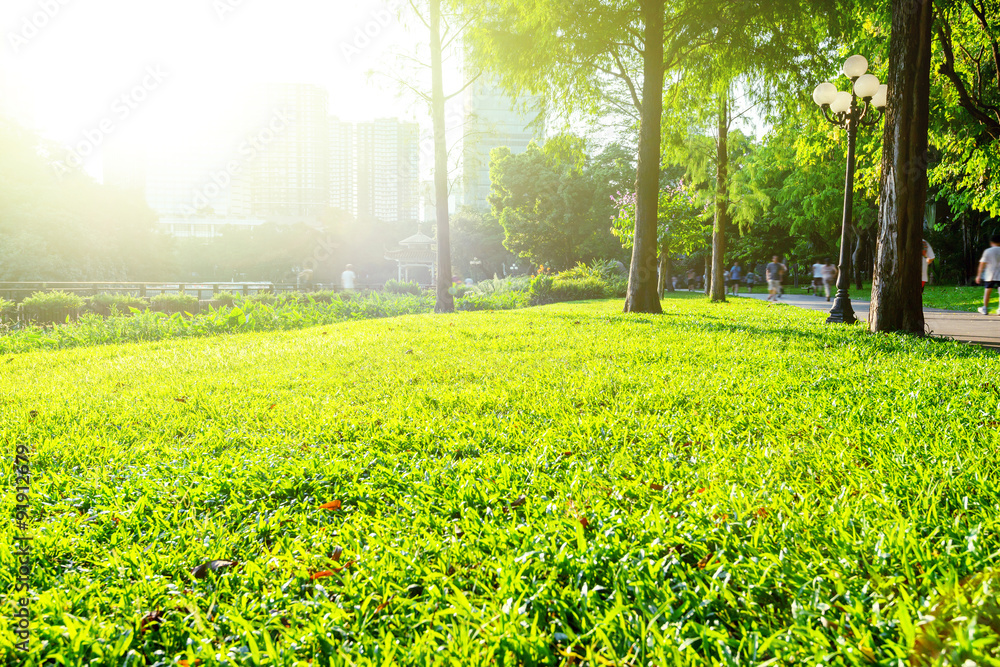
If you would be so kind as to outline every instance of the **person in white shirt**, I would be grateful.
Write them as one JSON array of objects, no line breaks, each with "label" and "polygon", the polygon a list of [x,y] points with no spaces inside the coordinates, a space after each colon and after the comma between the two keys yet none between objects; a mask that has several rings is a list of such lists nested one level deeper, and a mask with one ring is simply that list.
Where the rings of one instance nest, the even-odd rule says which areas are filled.
[{"label": "person in white shirt", "polygon": [[[983,284],[985,288],[984,295],[984,305],[978,309],[979,313],[986,315],[988,312],[992,290],[1000,287],[1000,234],[991,236],[990,247],[985,250],[980,260],[976,280],[977,284]],[[1000,302],[996,313],[1000,316]]]},{"label": "person in white shirt", "polygon": [[820,288],[822,288],[824,283],[824,265],[818,262],[812,265],[813,281],[812,280],[814,294],[820,297]]},{"label": "person in white shirt", "polygon": [[353,265],[348,264],[345,271],[341,274],[341,286],[345,291],[349,291],[355,288],[356,275],[353,270]]},{"label": "person in white shirt", "polygon": [[922,276],[922,292],[928,280],[928,268],[931,262],[936,258],[933,250],[929,243],[925,240],[922,241],[923,247]]},{"label": "person in white shirt", "polygon": [[831,294],[836,283],[838,275],[838,267],[831,263],[828,263],[823,266],[823,283],[827,302],[831,302]]}]

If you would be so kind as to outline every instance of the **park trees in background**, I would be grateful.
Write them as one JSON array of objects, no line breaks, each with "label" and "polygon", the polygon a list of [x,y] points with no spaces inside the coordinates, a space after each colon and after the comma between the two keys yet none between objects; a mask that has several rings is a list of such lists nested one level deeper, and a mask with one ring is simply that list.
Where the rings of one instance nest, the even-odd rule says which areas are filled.
[{"label": "park trees in background", "polygon": [[699,3],[656,0],[488,0],[465,0],[467,6],[489,5],[489,15],[470,29],[471,57],[478,65],[495,73],[510,93],[526,91],[543,96],[553,108],[595,116],[619,112],[623,125],[639,128],[635,181],[636,215],[625,312],[661,312],[657,294],[656,237],[664,79],[688,54],[712,40],[714,26],[736,2]]},{"label": "park trees in background", "polygon": [[[703,248],[710,237],[711,229],[704,202],[680,179],[664,183],[660,188],[658,206],[657,244],[659,249],[658,270],[658,294],[661,299],[665,291],[674,292],[672,281],[673,272],[672,254],[688,256]],[[628,193],[616,200],[619,210],[612,230],[626,248],[632,245],[636,197],[634,193]]]},{"label": "park trees in background", "polygon": [[582,261],[617,258],[622,254],[621,247],[609,231],[615,212],[612,196],[626,183],[632,162],[623,158],[622,148],[613,145],[594,158],[587,158],[584,140],[570,135],[551,137],[541,147],[532,142],[524,153],[515,155],[507,148],[494,149],[491,159],[491,193],[489,199],[493,213],[504,230],[504,246],[513,253],[538,265],[558,270],[567,269]]},{"label": "park trees in background", "polygon": [[170,243],[155,232],[156,217],[139,194],[100,185],[83,172],[71,172],[60,178],[45,156],[58,154],[56,148],[10,120],[0,117],[0,228],[0,281],[25,281],[156,280],[169,273]]}]

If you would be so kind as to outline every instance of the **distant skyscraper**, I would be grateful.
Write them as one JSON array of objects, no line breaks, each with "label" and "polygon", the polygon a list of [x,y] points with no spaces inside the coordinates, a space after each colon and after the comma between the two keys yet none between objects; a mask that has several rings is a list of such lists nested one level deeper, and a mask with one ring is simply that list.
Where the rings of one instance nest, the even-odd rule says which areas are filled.
[{"label": "distant skyscraper", "polygon": [[357,161],[357,217],[362,220],[377,220],[387,222],[419,222],[419,126],[415,123],[402,122],[397,119],[380,119],[373,122],[359,123],[356,131]]},{"label": "distant skyscraper", "polygon": [[[541,141],[544,133],[530,126],[537,116],[537,112],[523,111],[501,90],[484,79],[480,79],[466,90],[466,138],[463,145],[463,205],[479,210],[489,208],[487,197],[490,191],[489,163],[491,149],[499,147],[509,147],[514,154],[524,152],[532,139]],[[529,106],[533,106],[535,102],[534,98],[528,100]]]},{"label": "distant skyscraper", "polygon": [[332,117],[329,124],[329,170],[330,176],[329,203],[331,207],[347,211],[353,215],[357,215],[357,203],[355,157],[355,134],[353,124]]},{"label": "distant skyscraper", "polygon": [[251,163],[249,185],[251,193],[253,215],[281,222],[317,220],[329,204],[329,190],[330,186],[328,137],[329,123],[327,90],[319,86],[307,84],[266,84],[255,89],[251,104],[252,112],[262,128],[274,128],[266,138],[258,141],[258,149]]}]

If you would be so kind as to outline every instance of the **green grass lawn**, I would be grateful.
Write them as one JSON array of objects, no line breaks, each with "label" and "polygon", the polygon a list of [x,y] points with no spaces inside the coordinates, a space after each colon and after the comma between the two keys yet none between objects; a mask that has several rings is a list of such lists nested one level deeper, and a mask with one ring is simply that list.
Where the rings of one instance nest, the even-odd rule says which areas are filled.
[{"label": "green grass lawn", "polygon": [[[0,532],[0,649],[7,665],[341,664],[474,665],[653,665],[922,664],[941,651],[951,664],[995,665],[1000,635],[996,568],[1000,552],[1000,395],[995,354],[957,343],[867,334],[858,327],[825,327],[823,314],[741,300],[713,305],[697,294],[666,298],[663,316],[624,316],[619,301],[562,304],[526,310],[354,321],[300,330],[30,352],[0,356],[0,435],[11,462],[18,443],[32,450],[33,553],[30,654],[15,653],[11,624],[15,584],[11,521]],[[236,562],[215,571],[201,566],[216,559]],[[3,495],[5,516],[15,513],[12,492]],[[3,466],[6,489],[15,486],[10,464]]]},{"label": "green grass lawn", "polygon": [[[978,286],[933,286],[927,285],[924,294],[924,303],[925,307],[972,312],[976,312],[983,304],[984,287]],[[998,304],[997,291],[993,291],[990,307],[991,313],[995,312]]]},{"label": "green grass lawn", "polygon": [[[923,303],[926,308],[930,308],[971,312],[976,312],[979,307],[983,305],[983,290],[982,286],[927,285],[923,294]],[[862,289],[858,289],[853,283],[850,289],[852,297],[869,300],[871,295],[871,283],[864,283]],[[805,294],[805,283],[799,288],[785,286],[789,294]],[[995,290],[991,302],[991,313],[995,311],[999,303]],[[755,287],[755,292],[760,291]]]}]

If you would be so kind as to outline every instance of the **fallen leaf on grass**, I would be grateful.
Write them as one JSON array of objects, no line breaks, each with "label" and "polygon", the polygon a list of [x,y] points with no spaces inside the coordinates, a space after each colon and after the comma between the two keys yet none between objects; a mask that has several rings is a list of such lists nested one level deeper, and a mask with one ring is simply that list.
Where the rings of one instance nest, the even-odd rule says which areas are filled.
[{"label": "fallen leaf on grass", "polygon": [[394,599],[395,595],[391,595],[375,609],[375,614],[379,613],[385,609],[390,603]]},{"label": "fallen leaf on grass", "polygon": [[319,506],[318,508],[333,511],[341,510],[342,506],[342,501],[338,499],[336,500],[330,501]]},{"label": "fallen leaf on grass", "polygon": [[174,398],[175,402],[183,403],[186,403],[188,399],[184,396],[180,397]]},{"label": "fallen leaf on grass", "polygon": [[333,568],[333,573],[339,573],[351,567],[357,560],[351,560],[342,565],[343,566]]},{"label": "fallen leaf on grass", "polygon": [[29,412],[29,421],[33,420],[38,416],[39,412],[36,410],[32,410],[30,411]]},{"label": "fallen leaf on grass", "polygon": [[236,561],[217,559],[202,564],[196,567],[191,571],[191,575],[196,579],[202,579],[206,577],[208,572],[220,572],[231,566],[236,565]]},{"label": "fallen leaf on grass", "polygon": [[160,610],[155,610],[148,613],[141,619],[139,629],[140,634],[157,629],[160,625],[163,618],[164,611]]},{"label": "fallen leaf on grass", "polygon": [[702,487],[697,489],[696,488],[696,493],[701,494],[706,492],[707,490],[707,488]]},{"label": "fallen leaf on grass", "polygon": [[331,576],[335,574],[333,571],[327,570],[322,571],[318,571],[310,575],[310,579],[314,580]]},{"label": "fallen leaf on grass", "polygon": [[768,516],[769,512],[768,508],[764,507],[760,507],[754,512],[758,518],[764,518]]},{"label": "fallen leaf on grass", "polygon": [[178,664],[182,667],[194,667],[202,662],[196,658],[191,664],[185,659],[178,660]]},{"label": "fallen leaf on grass", "polygon": [[651,490],[658,491],[662,491],[665,487],[661,484],[655,483],[651,483],[650,486]]},{"label": "fallen leaf on grass", "polygon": [[522,506],[526,504],[526,498],[522,493],[518,498],[511,502],[511,507],[514,508]]},{"label": "fallen leaf on grass", "polygon": [[705,569],[709,563],[713,560],[714,556],[714,552],[709,552],[704,558],[700,560],[697,566],[700,569]]},{"label": "fallen leaf on grass", "polygon": [[268,407],[269,410],[273,410],[277,405],[276,403],[272,404]]}]

